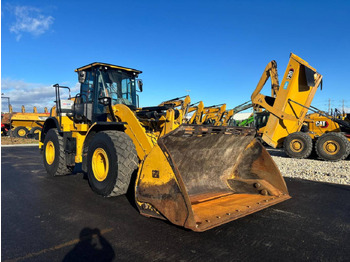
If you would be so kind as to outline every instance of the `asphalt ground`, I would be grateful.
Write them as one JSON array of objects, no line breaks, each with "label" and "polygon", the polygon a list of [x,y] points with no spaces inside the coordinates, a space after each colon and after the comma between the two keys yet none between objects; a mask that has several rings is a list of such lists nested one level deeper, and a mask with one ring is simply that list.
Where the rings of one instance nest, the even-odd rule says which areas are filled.
[{"label": "asphalt ground", "polygon": [[1,220],[1,261],[8,261],[350,261],[350,186],[314,182],[303,180],[286,178],[289,191],[293,198],[264,210],[202,233],[197,233],[173,225],[165,221],[141,216],[134,205],[132,191],[128,195],[106,199],[93,193],[82,173],[63,177],[48,177],[43,167],[41,155],[36,147],[2,147],[1,152]]}]

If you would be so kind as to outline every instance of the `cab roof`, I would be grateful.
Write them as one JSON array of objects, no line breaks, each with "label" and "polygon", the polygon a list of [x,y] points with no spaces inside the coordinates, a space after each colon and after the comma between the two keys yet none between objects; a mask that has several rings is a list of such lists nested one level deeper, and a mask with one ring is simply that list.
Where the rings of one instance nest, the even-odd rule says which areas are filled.
[{"label": "cab roof", "polygon": [[80,71],[89,69],[93,67],[96,67],[103,66],[111,68],[118,69],[131,72],[138,74],[142,73],[142,71],[134,69],[121,66],[109,64],[107,63],[95,62],[78,68],[74,71],[76,72],[78,72]]}]

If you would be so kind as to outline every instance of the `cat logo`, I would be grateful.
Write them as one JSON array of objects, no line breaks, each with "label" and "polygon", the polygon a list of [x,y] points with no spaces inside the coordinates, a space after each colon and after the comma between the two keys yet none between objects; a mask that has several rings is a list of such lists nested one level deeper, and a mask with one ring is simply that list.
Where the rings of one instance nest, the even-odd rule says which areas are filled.
[{"label": "cat logo", "polygon": [[330,125],[329,124],[327,121],[316,121],[315,124],[317,127],[326,128]]}]

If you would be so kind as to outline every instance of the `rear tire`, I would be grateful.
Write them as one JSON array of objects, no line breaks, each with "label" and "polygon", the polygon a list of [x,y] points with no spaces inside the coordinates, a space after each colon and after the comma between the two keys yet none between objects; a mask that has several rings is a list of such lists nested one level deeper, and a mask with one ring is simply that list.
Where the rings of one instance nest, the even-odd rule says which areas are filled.
[{"label": "rear tire", "polygon": [[334,132],[330,132],[330,133],[323,134],[317,141],[315,147],[318,156],[322,159],[328,161],[337,161],[346,159],[349,156],[350,152],[350,143],[347,139],[343,134]]},{"label": "rear tire", "polygon": [[15,137],[22,138],[26,138],[29,132],[27,128],[23,126],[20,126],[16,127],[13,131],[14,138]]},{"label": "rear tire", "polygon": [[107,197],[116,196],[124,194],[127,192],[133,172],[138,168],[138,159],[135,147],[130,137],[125,133],[118,131],[104,131],[96,134],[93,138],[88,150],[87,163],[88,167],[88,180],[93,191],[100,195]]},{"label": "rear tire", "polygon": [[39,134],[41,133],[42,129],[39,127],[33,127],[30,131],[29,133],[33,139],[38,140],[39,138]]},{"label": "rear tire", "polygon": [[283,144],[284,150],[287,155],[292,158],[297,158],[302,159],[307,158],[311,155],[313,147],[312,139],[311,138],[307,133],[300,132],[296,132],[291,134],[286,137]]},{"label": "rear tire", "polygon": [[64,144],[63,137],[59,135],[58,131],[55,129],[50,129],[45,137],[43,149],[43,160],[45,168],[47,172],[50,176],[61,176],[66,175],[71,173],[71,170],[67,167],[66,162],[66,156],[64,150]]}]

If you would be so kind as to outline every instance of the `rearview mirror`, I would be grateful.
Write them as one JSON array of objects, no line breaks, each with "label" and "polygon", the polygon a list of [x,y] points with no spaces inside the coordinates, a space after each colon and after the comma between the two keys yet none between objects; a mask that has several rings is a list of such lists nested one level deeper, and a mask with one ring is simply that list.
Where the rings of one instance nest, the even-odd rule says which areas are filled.
[{"label": "rearview mirror", "polygon": [[79,83],[84,83],[86,79],[86,71],[80,71],[78,75],[78,79]]},{"label": "rearview mirror", "polygon": [[138,87],[141,93],[143,90],[143,84],[142,79],[138,79],[137,81]]}]

